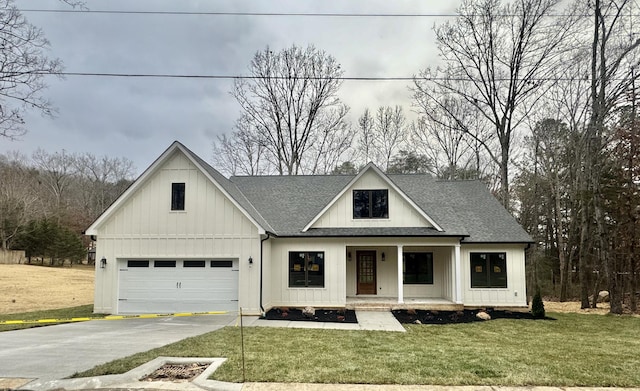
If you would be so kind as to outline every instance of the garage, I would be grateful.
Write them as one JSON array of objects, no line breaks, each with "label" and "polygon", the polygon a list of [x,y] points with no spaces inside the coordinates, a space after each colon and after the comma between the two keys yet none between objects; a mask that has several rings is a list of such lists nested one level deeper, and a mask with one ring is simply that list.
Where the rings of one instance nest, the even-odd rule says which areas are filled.
[{"label": "garage", "polygon": [[118,297],[118,313],[125,314],[231,311],[236,312],[238,308],[238,259],[125,259],[119,260]]}]

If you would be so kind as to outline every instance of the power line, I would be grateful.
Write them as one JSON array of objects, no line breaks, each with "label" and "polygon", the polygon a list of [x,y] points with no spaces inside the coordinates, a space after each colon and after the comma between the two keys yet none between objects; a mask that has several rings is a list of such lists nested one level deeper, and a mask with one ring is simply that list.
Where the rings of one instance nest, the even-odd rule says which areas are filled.
[{"label": "power line", "polygon": [[[57,74],[64,76],[96,77],[133,78],[165,78],[188,79],[211,79],[234,80],[256,80],[267,79],[262,76],[241,75],[191,74],[136,73],[115,73],[111,72],[107,73],[97,72],[61,72]],[[414,76],[384,77],[367,77],[369,76],[355,77],[344,76],[338,77],[300,77],[272,76],[268,79],[279,80],[299,79],[314,80],[330,80],[353,81],[412,81],[416,80],[421,81],[458,81],[462,82],[471,81],[470,79],[461,77],[436,77]],[[548,82],[585,80],[585,77],[559,77],[557,78],[537,78],[527,79],[531,82]],[[506,78],[496,78],[495,81],[509,81],[512,79]],[[42,72],[41,74],[51,74]]]},{"label": "power line", "polygon": [[20,9],[19,12],[50,13],[65,13],[70,14],[74,13],[95,14],[128,14],[151,15],[197,15],[220,16],[284,16],[307,17],[455,17],[460,15],[454,13],[421,13],[417,14],[409,13],[327,13],[281,12],[237,12],[215,11],[145,11],[113,10],[63,9],[59,10],[53,9]]},{"label": "power line", "polygon": [[[341,13],[333,12],[321,13],[313,12],[309,13],[305,12],[238,12],[216,11],[145,11],[123,10],[114,10],[62,9],[58,10],[54,9],[20,9],[19,12],[46,13],[79,14],[120,14],[143,15],[170,15],[193,16],[246,16],[269,17],[319,17],[342,18],[373,18],[386,17],[409,18],[444,17],[457,17],[462,15],[455,13]],[[590,17],[593,15],[587,14],[550,14],[547,16],[556,17],[569,17],[573,16]],[[494,15],[494,16],[507,17],[515,17],[521,15],[513,14]],[[463,16],[483,16],[479,14],[467,14]]]}]

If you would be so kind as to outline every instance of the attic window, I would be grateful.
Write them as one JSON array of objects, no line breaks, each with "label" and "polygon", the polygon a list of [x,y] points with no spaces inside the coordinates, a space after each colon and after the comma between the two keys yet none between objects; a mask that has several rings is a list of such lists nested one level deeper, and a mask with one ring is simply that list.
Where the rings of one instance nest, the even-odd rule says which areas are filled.
[{"label": "attic window", "polygon": [[353,219],[380,219],[389,217],[388,208],[389,203],[388,200],[388,189],[384,189],[380,190],[353,190]]},{"label": "attic window", "polygon": [[176,211],[181,211],[185,210],[185,183],[172,183],[171,202],[171,210]]}]

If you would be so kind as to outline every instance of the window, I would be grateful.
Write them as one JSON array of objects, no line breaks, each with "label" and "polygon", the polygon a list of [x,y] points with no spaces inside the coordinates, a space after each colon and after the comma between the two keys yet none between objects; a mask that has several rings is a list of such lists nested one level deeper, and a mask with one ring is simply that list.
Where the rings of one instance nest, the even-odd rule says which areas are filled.
[{"label": "window", "polygon": [[507,288],[506,255],[503,251],[499,253],[471,253],[471,288]]},{"label": "window", "polygon": [[379,218],[388,218],[388,190],[384,189],[385,190],[353,190],[353,219]]},{"label": "window", "polygon": [[210,261],[210,267],[218,267],[231,268],[233,265],[233,261],[231,260],[214,260]]},{"label": "window", "polygon": [[204,268],[205,266],[205,261],[203,260],[187,260],[183,261],[183,267],[186,268]]},{"label": "window", "polygon": [[403,254],[403,284],[433,284],[433,254],[424,252],[407,252]]},{"label": "window", "polygon": [[149,261],[147,260],[128,260],[127,263],[127,267],[133,268],[138,267],[145,267],[143,268],[149,267]]},{"label": "window", "polygon": [[157,260],[155,261],[154,262],[154,267],[158,268],[159,267],[176,267],[176,261],[174,260],[160,260],[162,261]]},{"label": "window", "polygon": [[177,211],[181,211],[185,210],[185,183],[172,183],[171,204],[171,210]]},{"label": "window", "polygon": [[289,252],[289,287],[324,287],[324,252]]}]

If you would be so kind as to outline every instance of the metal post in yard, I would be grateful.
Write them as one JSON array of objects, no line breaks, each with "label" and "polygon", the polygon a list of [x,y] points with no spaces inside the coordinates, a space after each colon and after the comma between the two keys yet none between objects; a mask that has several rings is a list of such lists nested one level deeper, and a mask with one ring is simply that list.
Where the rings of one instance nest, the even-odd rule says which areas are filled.
[{"label": "metal post in yard", "polygon": [[247,382],[246,381],[245,364],[244,340],[243,330],[242,309],[240,306],[240,322],[241,342],[241,349],[242,369],[243,383]]}]

